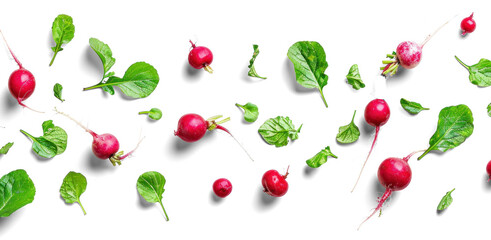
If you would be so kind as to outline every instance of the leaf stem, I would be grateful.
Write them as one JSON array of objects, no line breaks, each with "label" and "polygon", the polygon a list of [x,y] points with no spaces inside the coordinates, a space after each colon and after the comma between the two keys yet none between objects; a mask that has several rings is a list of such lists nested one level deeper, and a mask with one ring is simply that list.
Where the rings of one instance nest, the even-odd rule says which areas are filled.
[{"label": "leaf stem", "polygon": [[28,137],[32,139],[35,138],[33,136],[21,129],[20,128],[20,132],[27,136]]},{"label": "leaf stem", "polygon": [[464,63],[455,55],[456,60],[463,66],[464,66],[468,71],[470,67]]},{"label": "leaf stem", "polygon": [[354,121],[355,116],[356,114],[356,110],[355,110],[353,115],[351,123],[355,122]]},{"label": "leaf stem", "polygon": [[80,203],[80,199],[78,202],[84,214],[85,216],[86,214],[86,212],[81,202]]},{"label": "leaf stem", "polygon": [[421,160],[424,156],[432,150],[431,148],[428,148],[422,155],[417,158],[417,160]]},{"label": "leaf stem", "polygon": [[328,107],[328,105],[325,99],[322,89],[319,89],[321,95],[324,103],[326,107],[327,109]]},{"label": "leaf stem", "polygon": [[169,218],[163,205],[161,201],[159,201],[159,203],[161,206],[166,217],[166,221],[169,221]]},{"label": "leaf stem", "polygon": [[149,111],[142,111],[138,113],[140,115],[144,114],[148,114],[151,112]]},{"label": "leaf stem", "polygon": [[55,49],[54,54],[50,63],[49,66],[53,66],[52,65],[56,57],[58,52],[59,52],[59,46],[58,43]]}]

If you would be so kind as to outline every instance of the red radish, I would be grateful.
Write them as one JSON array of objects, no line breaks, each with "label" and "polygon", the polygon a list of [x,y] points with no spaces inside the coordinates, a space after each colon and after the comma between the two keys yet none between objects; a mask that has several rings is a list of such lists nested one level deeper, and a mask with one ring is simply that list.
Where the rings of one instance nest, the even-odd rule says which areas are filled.
[{"label": "red radish", "polygon": [[468,17],[464,18],[461,22],[462,35],[464,36],[468,33],[472,33],[475,29],[476,27],[476,23],[473,18],[473,13]]},{"label": "red radish", "polygon": [[186,114],[181,117],[178,122],[178,126],[176,131],[174,131],[174,135],[180,137],[183,141],[190,142],[194,142],[200,140],[205,134],[207,130],[211,131],[215,129],[219,129],[229,134],[241,147],[252,160],[253,160],[249,154],[236,138],[229,132],[229,130],[220,125],[218,125],[230,120],[230,118],[226,118],[218,122],[215,121],[223,116],[221,115],[214,116],[206,120],[197,114],[191,113],[190,114]]},{"label": "red radish", "polygon": [[491,179],[491,161],[489,161],[487,165],[486,170],[489,176],[488,183]]},{"label": "red radish", "polygon": [[210,49],[206,48],[208,47],[199,46],[197,47],[190,39],[190,43],[192,44],[192,49],[189,53],[188,58],[189,63],[193,68],[198,69],[204,68],[207,72],[212,73],[213,73],[212,67],[208,66],[212,63],[213,59],[213,55]]},{"label": "red radish", "polygon": [[232,186],[231,182],[228,179],[222,178],[218,179],[213,183],[213,190],[216,195],[221,198],[225,198],[226,197],[230,194],[232,190]]},{"label": "red radish", "polygon": [[36,83],[33,74],[22,66],[20,62],[16,57],[10,48],[1,30],[0,33],[7,46],[8,49],[15,61],[20,68],[12,72],[9,78],[8,86],[11,94],[18,102],[22,106],[37,112],[39,111],[30,108],[25,105],[23,101],[30,97],[34,91]]},{"label": "red radish", "polygon": [[360,178],[364,168],[370,156],[376,142],[381,125],[382,126],[386,124],[389,119],[390,115],[390,109],[386,101],[382,99],[374,99],[368,103],[365,109],[365,121],[370,125],[375,127],[375,136],[371,148],[365,161],[360,172],[356,182],[351,192],[353,192]]},{"label": "red radish", "polygon": [[285,175],[281,175],[275,170],[270,170],[266,172],[265,173],[262,178],[262,185],[264,189],[264,192],[271,196],[276,197],[280,197],[284,195],[285,195],[288,190],[288,183],[286,180],[288,173],[289,166]]},{"label": "red radish", "polygon": [[115,136],[109,133],[101,134],[100,135],[95,133],[67,114],[63,112],[59,111],[55,107],[55,111],[59,114],[63,115],[70,119],[76,123],[86,131],[92,135],[93,139],[92,146],[92,150],[95,156],[103,160],[109,159],[114,167],[116,164],[121,165],[121,161],[132,154],[140,144],[142,140],[138,143],[135,149],[126,154],[122,151],[118,152],[119,148],[119,142]]},{"label": "red radish", "polygon": [[387,64],[385,66],[380,68],[383,76],[393,76],[397,72],[399,65],[406,69],[411,69],[416,67],[420,63],[422,55],[422,50],[424,46],[441,28],[447,24],[450,20],[441,26],[434,32],[426,37],[426,39],[421,44],[411,41],[405,41],[400,43],[397,48],[395,52],[386,55],[389,60],[382,61],[383,64]]},{"label": "red radish", "polygon": [[385,187],[386,189],[383,195],[378,201],[379,202],[377,206],[371,215],[362,222],[358,228],[359,229],[364,222],[371,218],[374,214],[380,210],[383,204],[391,195],[393,191],[399,191],[405,189],[409,184],[411,180],[412,176],[412,172],[410,167],[408,161],[411,157],[419,151],[410,154],[403,159],[399,158],[391,157],[384,160],[380,165],[378,171],[378,179],[381,185]]}]

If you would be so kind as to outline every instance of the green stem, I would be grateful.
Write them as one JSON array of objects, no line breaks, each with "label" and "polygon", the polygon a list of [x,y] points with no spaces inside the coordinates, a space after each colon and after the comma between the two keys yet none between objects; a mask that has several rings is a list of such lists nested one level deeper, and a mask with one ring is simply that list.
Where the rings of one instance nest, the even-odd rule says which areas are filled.
[{"label": "green stem", "polygon": [[463,66],[467,69],[469,70],[469,66],[464,63],[455,55],[456,60]]},{"label": "green stem", "polygon": [[328,107],[328,105],[325,99],[322,89],[319,89],[321,95],[324,103],[326,107],[327,109]]},{"label": "green stem", "polygon": [[142,111],[138,113],[140,115],[144,114],[148,114],[151,112],[149,111]]},{"label": "green stem", "polygon": [[353,123],[355,115],[356,115],[356,109],[354,112],[354,115],[353,115],[351,123]]},{"label": "green stem", "polygon": [[56,58],[58,51],[59,53],[58,49],[58,45],[57,48],[56,47],[55,52],[49,65],[50,66],[52,66],[53,63],[55,59],[55,56]]},{"label": "green stem", "polygon": [[85,216],[86,214],[86,212],[81,202],[79,200],[78,202],[84,214]]},{"label": "green stem", "polygon": [[166,221],[169,221],[169,218],[161,201],[159,201],[160,204],[166,217]]},{"label": "green stem", "polygon": [[32,139],[33,138],[35,138],[33,136],[21,129],[21,131],[20,129],[21,133],[25,134],[26,136]]},{"label": "green stem", "polygon": [[428,148],[421,156],[417,158],[417,160],[421,160],[424,156],[432,150],[431,148]]},{"label": "green stem", "polygon": [[396,62],[395,60],[383,60],[382,63],[384,64],[388,64]]}]

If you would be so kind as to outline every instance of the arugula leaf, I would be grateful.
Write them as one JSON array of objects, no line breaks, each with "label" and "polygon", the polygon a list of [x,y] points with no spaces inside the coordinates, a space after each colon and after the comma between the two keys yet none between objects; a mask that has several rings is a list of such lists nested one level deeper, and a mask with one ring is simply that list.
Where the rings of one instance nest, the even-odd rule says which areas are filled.
[{"label": "arugula leaf", "polygon": [[151,65],[147,63],[143,62],[138,62],[131,65],[127,70],[122,78],[111,76],[106,82],[102,82],[96,85],[89,87],[83,89],[88,90],[103,87],[110,87],[112,93],[114,93],[113,86],[118,86],[123,94],[133,98],[144,98],[150,95],[154,91],[157,86],[159,82],[159,76],[156,69]]},{"label": "arugula leaf", "polygon": [[269,144],[274,145],[277,147],[287,146],[288,142],[289,137],[292,141],[298,139],[298,134],[302,128],[303,124],[296,130],[291,120],[287,117],[277,116],[279,117],[267,119],[260,127],[258,131],[264,140]]},{"label": "arugula leaf", "polygon": [[61,84],[57,83],[56,83],[53,88],[54,94],[55,97],[59,99],[59,100],[63,102],[65,101],[62,97],[62,92],[63,88]]},{"label": "arugula leaf", "polygon": [[153,108],[148,111],[143,111],[139,112],[139,115],[144,114],[148,114],[148,117],[154,120],[158,120],[161,119],[162,115],[162,113],[160,109],[156,108]]},{"label": "arugula leaf", "polygon": [[425,110],[429,110],[429,108],[426,108],[422,107],[422,105],[416,102],[409,101],[403,98],[401,98],[400,101],[401,106],[409,113],[412,114],[417,114],[422,111]]},{"label": "arugula leaf", "polygon": [[104,73],[103,79],[107,77],[108,72],[115,63],[116,59],[112,57],[112,52],[108,45],[99,40],[95,38],[91,38],[90,37],[89,42],[90,47],[94,50],[101,60],[103,65]]},{"label": "arugula leaf", "polygon": [[52,119],[47,121],[43,122],[43,136],[35,137],[31,135],[23,130],[20,130],[23,134],[30,138],[33,141],[32,148],[39,156],[46,158],[52,158],[57,155],[61,154],[65,151],[67,144],[67,134],[63,129],[52,124]]},{"label": "arugula leaf", "polygon": [[328,106],[323,93],[323,87],[327,85],[328,80],[328,76],[324,73],[328,66],[326,59],[326,55],[323,48],[319,43],[312,41],[299,41],[289,48],[287,56],[290,59],[294,66],[297,82],[304,87],[309,88],[317,88],[319,91],[327,109]]},{"label": "arugula leaf", "polygon": [[306,161],[307,165],[312,168],[317,168],[327,162],[327,158],[330,156],[337,159],[338,157],[332,153],[329,146],[328,146],[324,149],[323,149],[313,157],[310,159]]},{"label": "arugula leaf", "polygon": [[438,205],[437,209],[438,211],[442,211],[449,207],[453,201],[451,194],[455,189],[455,188],[445,194],[445,196],[443,197]]},{"label": "arugula leaf", "polygon": [[36,190],[34,185],[32,181],[29,177],[25,170],[20,169],[11,172],[3,176],[0,180],[0,217],[7,217],[17,210],[30,203],[34,200]]},{"label": "arugula leaf", "polygon": [[60,188],[60,193],[66,203],[72,203],[77,202],[80,206],[85,216],[86,212],[80,200],[80,196],[85,192],[87,184],[87,180],[83,174],[70,171],[65,177],[62,184]]},{"label": "arugula leaf", "polygon": [[430,147],[417,159],[419,160],[423,158],[427,153],[433,150],[439,150],[443,152],[456,147],[463,143],[473,132],[474,127],[473,122],[473,116],[471,110],[465,105],[461,104],[461,105],[447,107],[442,109],[439,114],[438,125],[436,131],[429,141]]},{"label": "arugula leaf", "polygon": [[352,143],[358,140],[360,135],[360,133],[359,129],[354,122],[354,118],[356,114],[356,110],[355,109],[354,114],[352,120],[348,125],[342,126],[339,129],[336,139],[339,143],[347,144],[348,143]]},{"label": "arugula leaf", "polygon": [[13,145],[14,143],[12,142],[10,142],[6,144],[0,149],[0,154],[7,154],[10,149]]},{"label": "arugula leaf", "polygon": [[51,61],[49,65],[50,66],[52,65],[58,52],[63,51],[62,44],[66,44],[70,42],[74,38],[75,26],[73,25],[73,21],[72,17],[64,14],[59,14],[55,19],[52,25],[52,33],[53,39],[56,45],[55,47],[52,47],[54,54]]},{"label": "arugula leaf", "polygon": [[250,61],[250,63],[248,67],[250,69],[248,73],[248,76],[255,77],[263,79],[266,79],[266,77],[262,77],[258,75],[255,69],[254,63],[256,58],[259,53],[258,45],[254,44],[253,45],[254,52],[252,57]]},{"label": "arugula leaf", "polygon": [[359,71],[358,66],[357,64],[353,64],[350,69],[348,74],[346,77],[348,81],[348,82],[354,89],[358,90],[365,87],[365,85],[362,80]]},{"label": "arugula leaf", "polygon": [[477,64],[470,66],[469,66],[464,63],[456,56],[455,57],[458,62],[468,70],[470,75],[469,74],[469,79],[471,83],[481,87],[486,87],[491,86],[491,61],[487,59],[482,58]]},{"label": "arugula leaf", "polygon": [[251,123],[256,121],[259,115],[258,108],[255,104],[248,102],[247,104],[243,105],[241,105],[237,103],[235,105],[238,107],[242,108],[244,111],[244,118],[246,121]]},{"label": "arugula leaf", "polygon": [[150,171],[144,173],[140,175],[137,181],[137,189],[140,195],[147,201],[153,203],[159,202],[161,206],[166,217],[166,220],[169,221],[169,219],[162,203],[162,196],[165,190],[164,187],[166,181],[163,175],[158,172],[154,171]]}]

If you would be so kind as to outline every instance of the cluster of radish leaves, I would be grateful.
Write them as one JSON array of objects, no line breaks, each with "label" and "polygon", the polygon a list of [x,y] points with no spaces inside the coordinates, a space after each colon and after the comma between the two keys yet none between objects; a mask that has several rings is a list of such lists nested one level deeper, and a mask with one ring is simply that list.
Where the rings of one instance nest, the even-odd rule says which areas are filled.
[{"label": "cluster of radish leaves", "polygon": [[62,154],[65,150],[67,146],[67,133],[60,127],[54,125],[52,120],[48,120],[42,123],[43,136],[35,137],[23,130],[19,130],[25,135],[32,140],[32,148],[36,154],[42,157],[47,158],[52,158],[57,155]]},{"label": "cluster of radish leaves", "polygon": [[25,170],[20,169],[11,172],[3,176],[0,180],[0,217],[7,217],[17,210],[30,203],[34,200],[36,190],[33,182],[28,175]]},{"label": "cluster of radish leaves", "polygon": [[54,41],[56,45],[52,49],[54,53],[51,61],[49,65],[50,66],[52,65],[58,53],[63,50],[62,45],[70,42],[74,38],[75,28],[72,17],[64,14],[59,14],[55,19],[52,25],[52,36]]},{"label": "cluster of radish leaves", "polygon": [[102,61],[104,73],[101,81],[97,84],[83,89],[84,91],[93,89],[100,88],[112,95],[114,95],[114,86],[119,87],[122,93],[133,98],[144,98],[150,95],[156,88],[159,82],[159,76],[156,69],[150,64],[143,62],[136,62],[129,67],[122,78],[115,76],[115,72],[108,72],[115,63],[116,59],[112,56],[112,52],[108,45],[95,38],[90,38],[89,41],[90,46],[96,53]]},{"label": "cluster of radish leaves", "polygon": [[84,175],[76,172],[70,171],[65,177],[62,184],[60,188],[60,194],[66,203],[72,203],[77,202],[80,206],[85,216],[86,212],[80,200],[80,196],[85,192],[87,185],[87,181]]}]

